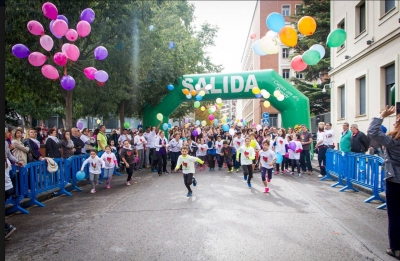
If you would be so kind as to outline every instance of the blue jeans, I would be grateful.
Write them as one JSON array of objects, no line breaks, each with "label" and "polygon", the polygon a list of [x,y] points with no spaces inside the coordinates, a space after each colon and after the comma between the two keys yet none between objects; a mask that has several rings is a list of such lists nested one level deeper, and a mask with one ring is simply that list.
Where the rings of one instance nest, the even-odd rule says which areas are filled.
[{"label": "blue jeans", "polygon": [[220,168],[222,168],[224,159],[224,156],[219,155],[221,154],[216,154],[216,157],[219,169]]},{"label": "blue jeans", "polygon": [[241,165],[240,163],[241,155],[240,153],[239,158],[240,159],[236,160],[236,154],[233,154],[233,161],[234,167],[235,169],[239,169]]}]

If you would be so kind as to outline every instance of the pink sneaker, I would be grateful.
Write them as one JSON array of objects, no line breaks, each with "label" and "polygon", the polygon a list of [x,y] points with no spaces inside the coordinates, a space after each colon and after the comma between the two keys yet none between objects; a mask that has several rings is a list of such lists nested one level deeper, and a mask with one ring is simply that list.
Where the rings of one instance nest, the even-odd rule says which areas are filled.
[{"label": "pink sneaker", "polygon": [[106,189],[110,189],[110,185],[108,185],[107,184]]},{"label": "pink sneaker", "polygon": [[268,193],[269,192],[269,188],[267,186],[264,191],[264,193]]},{"label": "pink sneaker", "polygon": [[271,180],[269,179],[267,179],[267,182],[271,182]]},{"label": "pink sneaker", "polygon": [[129,181],[125,183],[127,184],[125,185],[130,186],[131,185]]},{"label": "pink sneaker", "polygon": [[97,190],[93,189],[91,191],[92,194],[96,193],[96,191]]}]

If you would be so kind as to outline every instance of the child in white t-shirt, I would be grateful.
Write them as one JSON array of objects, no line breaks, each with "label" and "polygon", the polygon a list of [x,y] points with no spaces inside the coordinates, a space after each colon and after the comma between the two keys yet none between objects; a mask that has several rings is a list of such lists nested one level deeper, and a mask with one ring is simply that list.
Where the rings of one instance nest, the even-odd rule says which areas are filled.
[{"label": "child in white t-shirt", "polygon": [[105,168],[105,163],[102,159],[98,157],[96,151],[91,149],[90,153],[90,157],[86,159],[83,163],[81,167],[81,171],[83,171],[86,164],[90,163],[89,167],[90,181],[92,189],[91,188],[91,193],[95,193],[96,192],[95,187],[95,185],[98,185],[98,180],[101,173],[101,168]]},{"label": "child in white t-shirt", "polygon": [[111,146],[107,145],[105,148],[105,152],[101,157],[101,159],[105,162],[104,175],[103,177],[106,179],[106,188],[109,189],[111,184],[112,177],[114,172],[114,169],[117,164],[117,160],[115,155],[111,150]]},{"label": "child in white t-shirt", "polygon": [[[260,151],[259,155],[261,166],[261,177],[265,187],[264,193],[269,193],[268,182],[270,182],[272,178],[272,172],[274,165],[276,161],[276,153],[269,149],[270,143],[269,139],[265,139],[262,143],[264,149]],[[266,180],[266,174],[268,175]]]},{"label": "child in white t-shirt", "polygon": [[180,167],[182,165],[183,176],[185,185],[188,190],[187,196],[189,197],[192,195],[192,191],[190,185],[193,183],[194,186],[198,185],[196,180],[193,176],[195,172],[195,162],[197,162],[204,165],[204,161],[199,158],[188,155],[189,149],[187,146],[182,146],[181,150],[181,154],[178,158],[177,164],[175,168],[176,172]]},{"label": "child in white t-shirt", "polygon": [[300,141],[300,134],[296,133],[294,134],[293,135],[293,139],[291,142],[295,143],[296,145],[295,149],[293,151],[290,147],[290,143],[289,146],[289,158],[291,161],[291,165],[292,169],[290,174],[293,175],[294,173],[294,168],[297,167],[298,176],[301,177],[300,168],[300,164],[299,162],[300,158],[300,154],[303,149],[302,145]]},{"label": "child in white t-shirt", "polygon": [[240,147],[237,151],[236,158],[238,161],[240,156],[241,167],[242,166],[244,174],[244,180],[247,180],[248,186],[249,187],[251,187],[251,180],[253,177],[253,172],[252,163],[254,158],[255,160],[255,153],[254,149],[250,144],[251,140],[248,136],[245,140],[245,145]]},{"label": "child in white t-shirt", "polygon": [[[208,147],[203,138],[200,140],[200,144],[198,144],[198,148],[196,152],[196,156],[202,160],[203,161],[205,160],[207,152]],[[200,164],[200,171],[204,169],[205,169],[204,163]]]}]

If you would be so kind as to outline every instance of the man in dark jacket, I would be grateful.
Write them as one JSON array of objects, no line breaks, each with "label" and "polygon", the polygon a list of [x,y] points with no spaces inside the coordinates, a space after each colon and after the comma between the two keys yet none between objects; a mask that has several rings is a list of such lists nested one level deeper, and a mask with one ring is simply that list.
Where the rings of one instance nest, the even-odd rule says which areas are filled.
[{"label": "man in dark jacket", "polygon": [[86,147],[85,146],[85,144],[80,138],[81,134],[79,130],[76,128],[72,128],[71,131],[71,140],[73,141],[75,150],[74,155],[80,155],[82,152],[82,148]]},{"label": "man in dark jacket", "polygon": [[370,141],[369,139],[363,132],[359,131],[358,126],[357,124],[352,124],[350,128],[352,133],[351,142],[351,152],[360,153],[364,153],[369,149]]}]

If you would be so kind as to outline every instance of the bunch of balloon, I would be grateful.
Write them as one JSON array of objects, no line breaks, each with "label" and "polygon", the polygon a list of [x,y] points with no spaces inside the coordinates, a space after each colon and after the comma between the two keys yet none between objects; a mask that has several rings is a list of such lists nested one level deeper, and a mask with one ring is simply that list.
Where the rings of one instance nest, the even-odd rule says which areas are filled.
[{"label": "bunch of balloon", "polygon": [[[69,27],[69,22],[66,16],[59,14],[56,6],[52,2],[47,2],[42,5],[42,11],[45,16],[50,19],[49,28],[50,32],[58,39],[64,37],[71,43],[66,43],[62,45],[61,51],[52,54],[54,43],[53,38],[46,34],[44,28],[40,22],[32,20],[27,23],[27,28],[30,33],[36,36],[40,36],[39,42],[42,48],[49,53],[46,55],[40,52],[30,52],[29,48],[22,44],[17,44],[12,47],[12,51],[13,55],[20,59],[28,58],[29,63],[33,66],[37,67],[41,67],[41,71],[44,76],[51,80],[55,80],[60,79],[61,86],[66,90],[72,90],[75,86],[75,79],[71,76],[67,74],[67,63],[72,64],[78,60],[80,55],[80,49],[73,43],[80,38],[83,38],[89,35],[91,31],[91,24],[95,18],[95,13],[91,8],[87,8],[82,11],[80,15],[80,20],[75,29]],[[83,71],[87,78],[91,80],[95,80],[102,85],[108,80],[108,75],[105,71],[96,69],[92,67],[86,67]],[[102,46],[98,46],[94,51],[94,57],[98,60],[103,60],[107,57],[108,53],[106,48]],[[61,80],[58,69],[50,64],[44,64],[49,60],[53,60],[56,65],[63,67]]]}]

